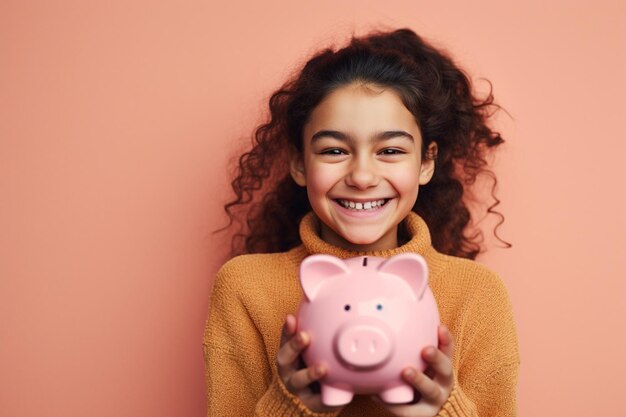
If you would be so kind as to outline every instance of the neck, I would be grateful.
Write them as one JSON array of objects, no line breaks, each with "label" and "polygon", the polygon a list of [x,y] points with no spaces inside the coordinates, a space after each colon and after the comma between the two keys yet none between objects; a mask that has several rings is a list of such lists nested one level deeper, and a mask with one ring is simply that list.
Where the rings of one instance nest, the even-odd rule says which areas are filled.
[{"label": "neck", "polygon": [[300,226],[300,236],[305,250],[310,254],[323,253],[332,255],[341,258],[346,258],[366,255],[370,256],[389,257],[400,253],[411,252],[420,254],[429,259],[435,252],[431,245],[430,235],[426,223],[416,214],[411,212],[394,233],[394,242],[386,249],[360,249],[364,246],[338,241],[333,241],[326,235],[322,238],[322,224],[313,212],[309,212],[302,220]]},{"label": "neck", "polygon": [[386,250],[397,248],[399,246],[398,235],[398,226],[396,226],[375,242],[362,244],[352,242],[347,240],[325,224],[320,222],[320,231],[319,236],[325,242],[348,251],[357,252],[368,252]]}]

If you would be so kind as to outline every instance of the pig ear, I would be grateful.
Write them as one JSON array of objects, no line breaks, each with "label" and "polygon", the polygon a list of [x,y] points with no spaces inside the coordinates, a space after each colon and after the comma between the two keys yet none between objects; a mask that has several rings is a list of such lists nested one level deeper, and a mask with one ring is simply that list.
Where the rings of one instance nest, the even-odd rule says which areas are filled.
[{"label": "pig ear", "polygon": [[340,259],[330,255],[313,255],[304,259],[300,266],[300,280],[305,296],[309,301],[313,300],[318,290],[323,282],[335,275],[349,273],[347,265]]},{"label": "pig ear", "polygon": [[428,284],[428,267],[424,258],[417,254],[413,253],[405,253],[389,258],[378,266],[378,271],[381,272],[394,275],[405,281],[411,288],[418,300],[421,299]]}]

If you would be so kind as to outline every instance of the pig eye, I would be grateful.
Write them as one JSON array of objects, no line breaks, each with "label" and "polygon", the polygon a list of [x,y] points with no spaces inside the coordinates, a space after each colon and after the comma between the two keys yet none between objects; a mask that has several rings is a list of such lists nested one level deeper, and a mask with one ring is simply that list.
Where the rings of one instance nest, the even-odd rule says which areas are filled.
[{"label": "pig eye", "polygon": [[351,308],[352,307],[348,304],[347,303],[344,307],[344,308],[345,311],[349,311]]},{"label": "pig eye", "polygon": [[383,309],[383,308],[382,304],[377,304],[376,309],[379,310],[379,311]]}]

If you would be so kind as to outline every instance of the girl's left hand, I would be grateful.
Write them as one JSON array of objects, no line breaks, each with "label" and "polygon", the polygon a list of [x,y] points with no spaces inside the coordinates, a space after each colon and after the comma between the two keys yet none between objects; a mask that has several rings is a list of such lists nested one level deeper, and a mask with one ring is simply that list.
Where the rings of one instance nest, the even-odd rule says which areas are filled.
[{"label": "girl's left hand", "polygon": [[377,396],[373,398],[395,415],[401,417],[433,417],[437,415],[449,397],[453,387],[453,371],[451,359],[453,352],[453,339],[448,329],[442,325],[438,329],[439,348],[427,347],[422,352],[422,357],[429,366],[424,373],[415,368],[407,368],[403,370],[402,376],[416,391],[416,402],[396,405],[383,403]]}]

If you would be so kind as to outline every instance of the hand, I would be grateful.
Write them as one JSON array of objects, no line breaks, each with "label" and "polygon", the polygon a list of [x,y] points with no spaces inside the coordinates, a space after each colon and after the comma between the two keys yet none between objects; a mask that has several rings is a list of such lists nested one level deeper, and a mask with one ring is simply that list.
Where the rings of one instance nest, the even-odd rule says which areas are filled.
[{"label": "hand", "polygon": [[303,404],[313,412],[319,412],[334,411],[340,408],[324,406],[321,401],[321,395],[313,393],[309,385],[323,377],[326,372],[323,366],[319,365],[302,369],[298,369],[298,365],[300,354],[308,345],[310,341],[308,334],[305,332],[299,332],[295,335],[297,326],[296,318],[292,315],[288,315],[286,319],[281,338],[281,347],[278,352],[276,361],[277,365],[278,373],[288,391],[299,397]]},{"label": "hand", "polygon": [[402,376],[416,391],[416,402],[409,404],[392,405],[384,403],[375,397],[377,401],[395,415],[401,417],[433,417],[437,415],[449,397],[453,387],[453,371],[451,359],[453,352],[453,338],[446,326],[439,326],[438,333],[439,349],[432,346],[424,348],[422,352],[422,357],[429,366],[424,373],[414,368],[407,368],[403,370]]}]

